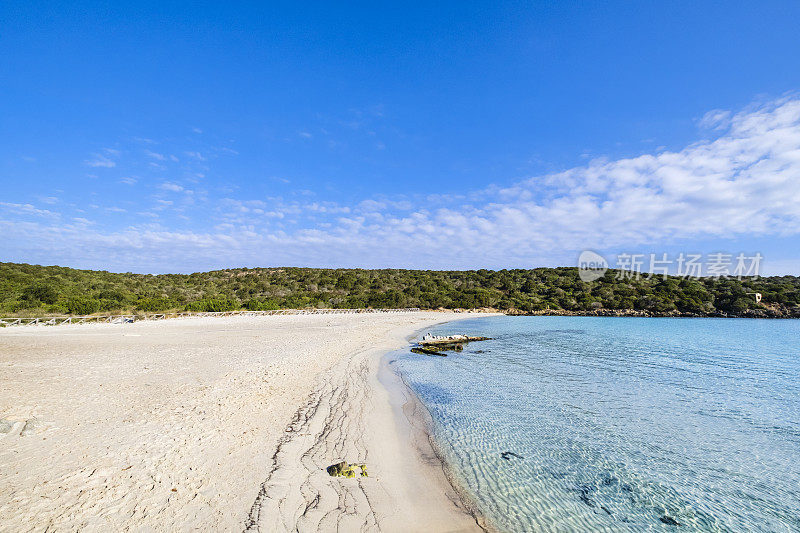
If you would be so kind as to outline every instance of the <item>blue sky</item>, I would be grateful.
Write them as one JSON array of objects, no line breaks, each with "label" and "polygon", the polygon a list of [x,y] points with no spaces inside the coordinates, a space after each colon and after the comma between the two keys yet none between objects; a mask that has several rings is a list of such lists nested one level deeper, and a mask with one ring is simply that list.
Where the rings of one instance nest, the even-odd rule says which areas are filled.
[{"label": "blue sky", "polygon": [[622,252],[762,252],[765,273],[800,273],[800,47],[800,4],[793,2],[595,2],[405,3],[387,7],[370,3],[55,3],[4,2],[0,8],[0,260],[141,272],[187,272],[226,267],[291,265],[432,268],[498,268],[573,265],[580,250],[592,248],[611,258]]}]

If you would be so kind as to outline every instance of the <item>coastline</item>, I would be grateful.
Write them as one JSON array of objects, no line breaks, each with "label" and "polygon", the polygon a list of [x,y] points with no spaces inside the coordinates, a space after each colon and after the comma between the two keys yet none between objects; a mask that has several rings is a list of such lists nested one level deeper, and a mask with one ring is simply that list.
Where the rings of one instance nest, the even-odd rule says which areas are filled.
[{"label": "coastline", "polygon": [[389,394],[397,424],[405,430],[402,437],[408,446],[413,450],[427,467],[435,470],[428,475],[434,478],[439,486],[457,508],[469,513],[480,531],[489,532],[496,531],[482,514],[477,505],[457,477],[446,459],[433,434],[433,419],[428,408],[405,380],[401,372],[391,365],[391,358],[394,352],[388,352],[381,360],[379,372],[379,380]]},{"label": "coastline", "polygon": [[[5,527],[21,530],[72,529],[144,529],[160,531],[192,528],[270,530],[327,530],[338,525],[344,529],[446,531],[478,529],[474,518],[449,499],[444,475],[426,477],[431,470],[400,437],[387,390],[377,380],[382,355],[406,344],[408,335],[433,324],[468,318],[469,314],[425,312],[396,315],[315,315],[186,319],[170,321],[0,329],[0,445],[0,507]],[[368,464],[369,478],[330,478],[323,468],[340,460]]]},{"label": "coastline", "polygon": [[[126,324],[97,324],[0,329],[0,470],[0,510],[5,528],[23,531],[87,529],[169,531],[191,529],[286,531],[370,530],[374,531],[489,531],[495,528],[480,514],[433,440],[430,413],[388,360],[433,325],[495,315],[431,312],[392,315],[307,315],[256,317],[205,318]],[[368,466],[369,477],[330,477],[324,469],[341,461]]]},{"label": "coastline", "polygon": [[800,307],[791,308],[784,306],[772,306],[758,309],[749,309],[741,313],[710,312],[704,313],[698,313],[674,311],[660,312],[644,310],[626,309],[600,309],[589,311],[573,311],[562,309],[552,309],[533,311],[523,311],[516,309],[505,310],[503,314],[510,316],[565,316],[621,318],[625,317],[648,318],[719,318],[734,319],[738,318],[761,319],[800,319]]},{"label": "coastline", "polygon": [[[246,522],[246,531],[321,531],[326,530],[423,531],[485,531],[472,509],[466,507],[462,498],[447,477],[440,458],[433,449],[427,433],[416,422],[417,418],[406,416],[409,405],[414,406],[413,399],[399,377],[385,366],[385,355],[406,345],[410,337],[429,326],[469,317],[440,314],[427,324],[395,329],[379,344],[344,358],[326,374],[307,403],[298,411],[285,436],[278,445],[270,472],[262,485]],[[369,477],[333,478],[324,469],[340,461],[367,465]]]}]

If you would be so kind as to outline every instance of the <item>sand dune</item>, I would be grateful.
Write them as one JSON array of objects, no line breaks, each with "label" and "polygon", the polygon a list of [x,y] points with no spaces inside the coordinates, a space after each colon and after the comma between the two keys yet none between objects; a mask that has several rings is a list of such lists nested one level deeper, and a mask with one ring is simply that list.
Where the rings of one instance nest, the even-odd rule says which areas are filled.
[{"label": "sand dune", "polygon": [[[186,319],[147,323],[4,329],[0,339],[0,530],[29,531],[85,529],[179,531],[194,529],[273,531],[460,530],[477,528],[474,519],[460,507],[434,459],[410,445],[410,434],[376,377],[381,353],[404,343],[406,335],[427,325],[459,317],[440,312],[380,315],[320,315]],[[369,478],[331,478],[323,467],[341,460],[368,463]]]}]

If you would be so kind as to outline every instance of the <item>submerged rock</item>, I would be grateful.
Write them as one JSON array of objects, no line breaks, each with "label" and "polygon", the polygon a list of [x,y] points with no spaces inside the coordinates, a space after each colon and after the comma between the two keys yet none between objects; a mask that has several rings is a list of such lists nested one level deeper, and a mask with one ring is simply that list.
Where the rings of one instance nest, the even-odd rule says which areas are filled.
[{"label": "submerged rock", "polygon": [[520,455],[510,451],[506,451],[501,453],[501,457],[505,460],[510,461],[512,457],[513,458],[523,459],[524,457]]},{"label": "submerged rock", "polygon": [[660,521],[665,524],[670,525],[676,526],[680,526],[680,523],[670,516],[665,515],[660,517]]},{"label": "submerged rock", "polygon": [[410,352],[414,353],[426,355],[435,355],[445,357],[448,355],[446,353],[442,353],[439,349],[432,349],[420,347],[413,347]]},{"label": "submerged rock", "polygon": [[579,493],[579,499],[585,504],[590,507],[595,507],[596,505],[592,500],[590,496],[593,491],[592,487],[588,485],[583,485],[578,489]]}]

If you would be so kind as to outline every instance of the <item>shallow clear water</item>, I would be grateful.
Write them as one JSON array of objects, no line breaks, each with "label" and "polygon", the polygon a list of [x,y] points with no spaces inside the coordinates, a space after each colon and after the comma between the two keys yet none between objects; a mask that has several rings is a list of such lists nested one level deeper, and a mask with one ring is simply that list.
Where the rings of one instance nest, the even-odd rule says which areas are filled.
[{"label": "shallow clear water", "polygon": [[496,340],[468,344],[464,351],[441,358],[400,352],[392,364],[429,409],[434,420],[434,436],[458,480],[496,528],[515,531],[800,531],[800,320],[614,318],[574,317],[485,317],[447,324],[431,329],[434,334],[465,333],[487,335]]}]

